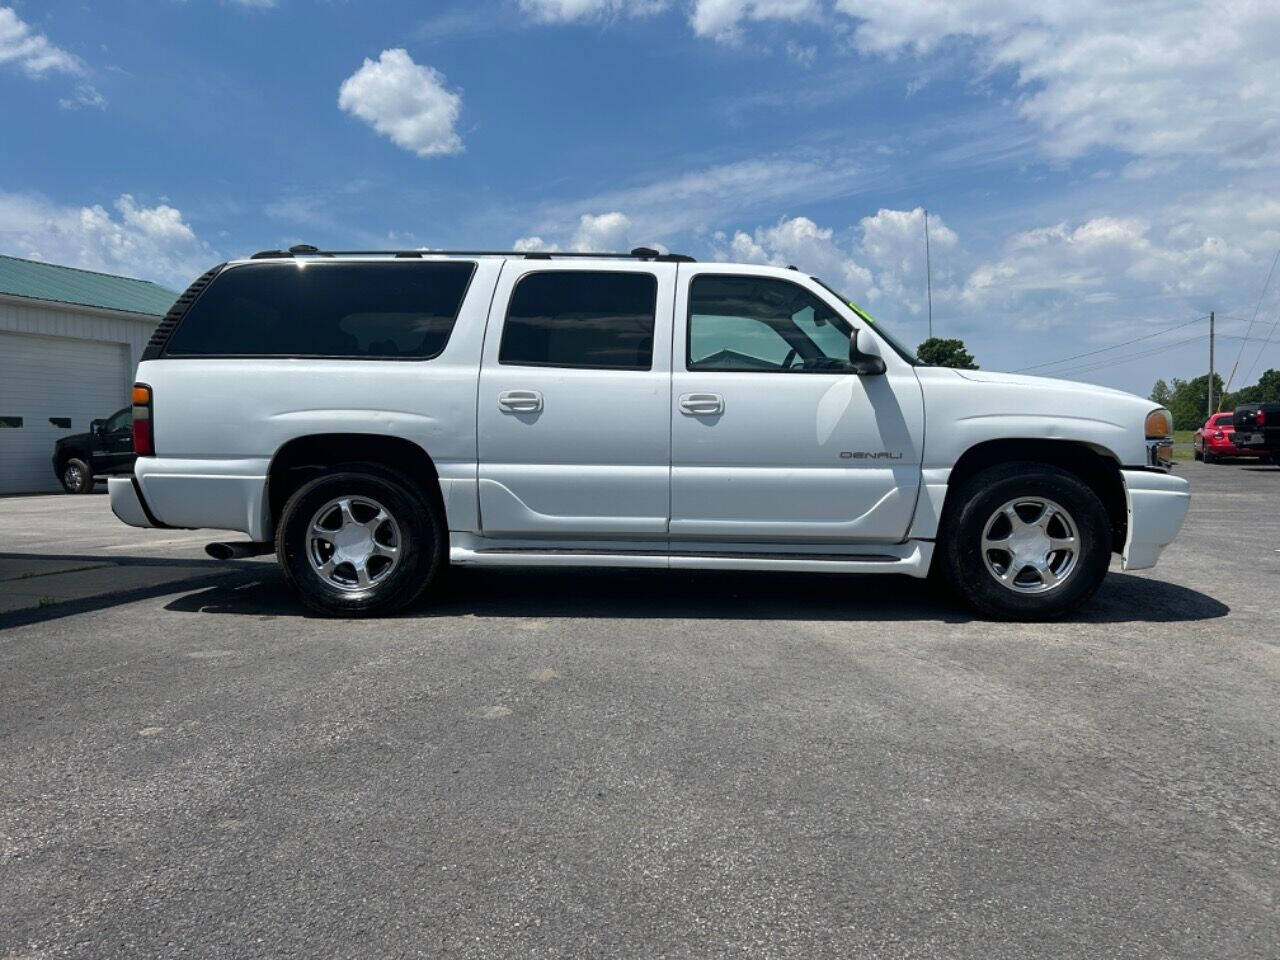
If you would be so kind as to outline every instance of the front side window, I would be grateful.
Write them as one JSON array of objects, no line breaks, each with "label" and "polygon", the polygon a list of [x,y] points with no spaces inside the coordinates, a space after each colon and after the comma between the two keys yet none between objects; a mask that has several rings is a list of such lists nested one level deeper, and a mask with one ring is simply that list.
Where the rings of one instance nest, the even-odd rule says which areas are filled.
[{"label": "front side window", "polygon": [[589,271],[546,271],[521,277],[512,294],[499,348],[500,364],[601,369],[650,370],[652,365],[657,289],[656,276],[645,273]]},{"label": "front side window", "polygon": [[766,277],[699,275],[691,282],[690,295],[687,364],[689,370],[780,372],[836,372],[853,370],[849,356],[852,327],[829,306],[796,283]]},{"label": "front side window", "polygon": [[168,341],[165,356],[304,356],[393,359],[428,359],[438,355],[447,343],[475,266],[471,261],[331,262],[315,261],[251,263],[224,271],[194,303]]},{"label": "front side window", "polygon": [[102,431],[109,433],[132,428],[132,407],[126,407],[112,415],[106,422]]}]

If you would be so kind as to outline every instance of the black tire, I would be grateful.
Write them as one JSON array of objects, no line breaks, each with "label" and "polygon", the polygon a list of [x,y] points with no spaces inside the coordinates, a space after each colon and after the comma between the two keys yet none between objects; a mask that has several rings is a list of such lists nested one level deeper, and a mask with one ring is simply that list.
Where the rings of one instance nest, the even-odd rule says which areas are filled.
[{"label": "black tire", "polygon": [[1201,450],[1193,448],[1193,459],[1198,461],[1206,459],[1206,456]]},{"label": "black tire", "polygon": [[72,494],[87,494],[92,492],[94,487],[94,480],[91,469],[87,462],[80,458],[72,457],[62,463],[59,473],[59,478],[65,491]]},{"label": "black tire", "polygon": [[[953,590],[979,612],[994,619],[1036,621],[1059,618],[1073,611],[1096,592],[1107,572],[1112,546],[1112,533],[1107,511],[1096,493],[1074,476],[1053,466],[1031,462],[1018,462],[994,466],[972,477],[950,495],[938,546],[942,571]],[[982,546],[983,535],[1004,504],[1024,497],[1045,499],[1059,505],[1074,522],[1077,549],[1072,567],[1057,585],[1040,593],[1021,592],[1016,585],[1005,586],[989,568]],[[1063,564],[1062,554],[1049,554],[1052,564]]]},{"label": "black tire", "polygon": [[[322,614],[349,617],[377,616],[390,613],[409,605],[424,591],[447,562],[447,530],[441,510],[436,502],[398,472],[375,464],[360,463],[337,466],[300,487],[286,502],[277,530],[276,554],[285,576],[307,606]],[[311,523],[316,513],[329,503],[351,497],[365,510],[370,502],[382,508],[394,523],[397,558],[383,578],[363,587],[355,582],[354,567],[340,565],[326,577],[312,561]],[[348,581],[343,585],[335,585],[339,578]],[[393,528],[383,525],[383,533]]]},{"label": "black tire", "polygon": [[1207,450],[1203,452],[1201,459],[1207,464],[1218,463],[1218,458],[1210,453]]}]

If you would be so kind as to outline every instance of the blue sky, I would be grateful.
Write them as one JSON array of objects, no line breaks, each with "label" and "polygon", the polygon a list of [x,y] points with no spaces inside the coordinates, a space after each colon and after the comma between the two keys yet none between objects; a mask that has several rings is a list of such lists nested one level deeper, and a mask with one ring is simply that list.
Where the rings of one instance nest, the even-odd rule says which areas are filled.
[{"label": "blue sky", "polygon": [[179,287],[218,259],[302,241],[324,246],[617,249],[650,242],[700,257],[793,263],[826,277],[915,344],[927,334],[922,209],[930,210],[935,333],[965,338],[983,367],[1067,375],[1145,393],[1155,378],[1204,372],[1208,311],[1220,313],[1219,369],[1241,358],[1235,386],[1280,363],[1278,277],[1263,296],[1263,283],[1280,243],[1280,5],[1230,2],[942,0],[486,0],[407,4],[296,0],[118,0],[112,3],[23,2],[0,8],[0,85],[6,134],[0,156],[0,252],[143,276]]}]

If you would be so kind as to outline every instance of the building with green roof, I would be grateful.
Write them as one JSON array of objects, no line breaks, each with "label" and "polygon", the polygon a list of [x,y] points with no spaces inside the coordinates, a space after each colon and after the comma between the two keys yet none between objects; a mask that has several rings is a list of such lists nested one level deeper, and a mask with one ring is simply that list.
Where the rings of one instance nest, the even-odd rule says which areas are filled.
[{"label": "building with green roof", "polygon": [[0,494],[60,489],[51,461],[55,440],[68,434],[87,432],[92,419],[106,418],[126,405],[135,369],[152,331],[179,294],[151,281],[0,255]]}]

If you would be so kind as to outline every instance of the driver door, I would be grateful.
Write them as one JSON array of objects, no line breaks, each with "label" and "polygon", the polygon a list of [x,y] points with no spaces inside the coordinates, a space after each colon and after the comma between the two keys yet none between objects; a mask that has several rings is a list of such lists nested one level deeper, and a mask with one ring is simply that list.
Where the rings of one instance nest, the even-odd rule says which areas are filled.
[{"label": "driver door", "polygon": [[672,454],[670,538],[674,541],[813,542],[902,541],[913,516],[921,475],[923,412],[921,389],[912,367],[885,347],[885,374],[856,376],[848,358],[855,317],[851,311],[804,275],[783,279],[771,268],[692,266],[680,265],[675,317],[682,328],[673,339]]}]

